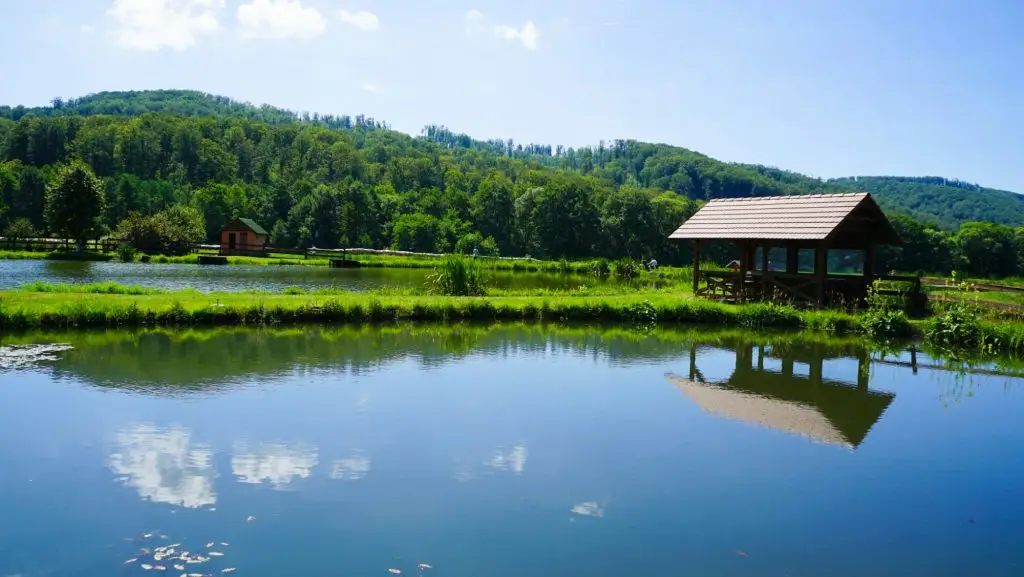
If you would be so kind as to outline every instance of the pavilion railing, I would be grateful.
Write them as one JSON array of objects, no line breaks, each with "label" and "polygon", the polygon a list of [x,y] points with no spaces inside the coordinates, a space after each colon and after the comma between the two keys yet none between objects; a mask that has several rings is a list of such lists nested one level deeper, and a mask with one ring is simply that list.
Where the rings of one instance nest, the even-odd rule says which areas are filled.
[{"label": "pavilion railing", "polygon": [[[824,278],[824,287],[821,287],[822,278],[810,273],[797,274],[773,271],[748,271],[744,277],[739,271],[699,271],[699,275],[696,296],[733,302],[766,300],[788,302],[795,304],[815,304],[821,306],[838,306],[846,308],[862,306],[868,294],[868,287],[876,280],[884,281],[876,286],[876,293],[889,298],[903,298],[909,301],[905,304],[912,305],[923,299],[920,277],[899,275],[880,275],[869,278],[862,276],[831,274]],[[895,286],[897,282],[904,286]]]}]

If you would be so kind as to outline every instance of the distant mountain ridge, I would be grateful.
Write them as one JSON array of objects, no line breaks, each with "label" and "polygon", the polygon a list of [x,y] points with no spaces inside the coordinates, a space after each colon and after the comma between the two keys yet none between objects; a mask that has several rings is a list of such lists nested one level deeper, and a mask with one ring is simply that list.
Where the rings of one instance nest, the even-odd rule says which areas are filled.
[{"label": "distant mountain ridge", "polygon": [[[1013,192],[988,188],[958,180],[935,177],[863,176],[824,180],[777,168],[750,164],[723,162],[683,147],[630,140],[617,140],[577,149],[548,145],[518,144],[511,140],[479,140],[452,131],[443,126],[426,126],[418,138],[450,150],[473,150],[492,155],[525,160],[541,166],[569,170],[608,181],[617,186],[634,186],[667,190],[698,200],[727,196],[863,191],[872,193],[886,211],[903,213],[946,229],[956,229],[962,222],[981,221],[1024,227],[1024,197]],[[294,123],[344,130],[356,128],[389,130],[388,124],[362,116],[299,113],[268,105],[257,105],[188,89],[102,92],[72,99],[54,99],[49,107],[0,106],[0,119],[15,121],[28,117],[140,116],[147,113],[257,121],[276,125]]]}]

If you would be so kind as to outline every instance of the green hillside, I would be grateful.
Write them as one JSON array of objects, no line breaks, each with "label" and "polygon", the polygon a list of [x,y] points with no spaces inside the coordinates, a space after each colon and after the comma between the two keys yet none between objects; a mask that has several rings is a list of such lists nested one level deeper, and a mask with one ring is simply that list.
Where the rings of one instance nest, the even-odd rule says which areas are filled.
[{"label": "green hillside", "polygon": [[1012,226],[1024,226],[1024,196],[1013,192],[982,187],[978,185],[940,177],[923,177],[870,176],[837,179],[830,181],[831,184],[871,192],[887,210],[905,213],[925,222],[932,222],[942,228],[954,230],[963,222],[974,221],[990,222]]},{"label": "green hillside", "polygon": [[[47,190],[68,176],[69,165],[79,182],[96,183],[85,195],[102,205],[85,227],[92,234],[104,233],[161,236],[164,246],[211,239],[223,224],[235,217],[253,218],[270,231],[274,246],[359,246],[435,252],[479,249],[484,253],[558,258],[607,257],[657,258],[663,262],[686,262],[688,246],[668,242],[666,236],[697,208],[698,202],[712,198],[864,190],[875,193],[913,249],[891,255],[885,267],[936,271],[965,267],[978,273],[1011,274],[1023,269],[1024,229],[970,226],[965,234],[933,230],[900,216],[900,212],[953,229],[970,219],[1021,225],[1020,196],[938,179],[873,178],[827,182],[777,168],[722,162],[689,149],[622,139],[578,149],[495,140],[482,141],[432,125],[415,137],[391,130],[386,124],[367,117],[300,114],[193,91],[102,92],[37,108],[0,107],[0,231],[69,234],[47,210]],[[63,212],[75,217],[78,205]]]}]

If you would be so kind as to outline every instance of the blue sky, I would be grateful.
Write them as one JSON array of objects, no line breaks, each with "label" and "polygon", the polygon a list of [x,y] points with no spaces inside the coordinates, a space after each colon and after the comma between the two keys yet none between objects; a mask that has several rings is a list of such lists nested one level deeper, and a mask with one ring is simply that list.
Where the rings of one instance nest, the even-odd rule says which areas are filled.
[{"label": "blue sky", "polygon": [[861,174],[941,175],[1024,192],[1024,3],[1011,0],[677,0],[673,1],[569,0],[13,0],[4,7],[2,103],[33,105],[107,89],[189,88],[297,110],[370,115],[412,134],[432,122],[478,137],[578,146],[618,138],[665,142],[697,150],[723,160],[769,164],[821,177]]}]

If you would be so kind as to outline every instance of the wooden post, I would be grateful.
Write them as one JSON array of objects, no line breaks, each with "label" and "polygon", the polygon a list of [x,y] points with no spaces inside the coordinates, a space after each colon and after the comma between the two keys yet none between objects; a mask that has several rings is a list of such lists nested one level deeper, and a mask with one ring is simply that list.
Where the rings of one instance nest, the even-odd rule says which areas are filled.
[{"label": "wooden post", "polygon": [[690,359],[689,373],[689,377],[690,381],[695,381],[697,373],[696,360],[696,351],[697,347],[696,343],[691,343],[689,361]]},{"label": "wooden post", "polygon": [[745,302],[745,280],[749,267],[751,258],[750,251],[750,244],[748,240],[739,241],[740,245],[740,250],[741,256],[740,261],[739,278],[737,286],[737,301],[741,303]]},{"label": "wooden post", "polygon": [[817,286],[817,304],[818,308],[823,308],[825,303],[825,292],[827,280],[827,248],[823,242],[815,246],[815,275]]},{"label": "wooden post", "polygon": [[864,294],[861,298],[862,300],[866,298],[867,292],[872,286],[874,281],[875,267],[875,246],[870,240],[864,250],[863,275],[865,285]]},{"label": "wooden post", "polygon": [[693,260],[692,289],[694,294],[696,295],[699,287],[700,275],[700,241],[694,238],[693,245]]},{"label": "wooden post", "polygon": [[770,243],[766,242],[762,244],[761,275],[761,300],[770,300],[769,287],[769,255],[771,247]]}]

